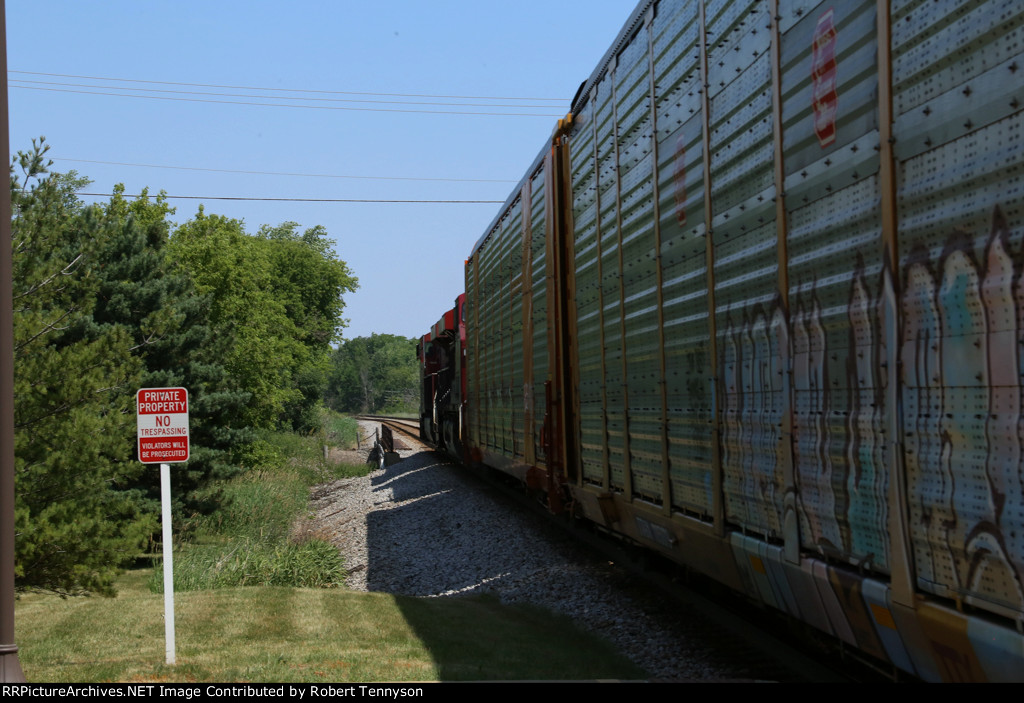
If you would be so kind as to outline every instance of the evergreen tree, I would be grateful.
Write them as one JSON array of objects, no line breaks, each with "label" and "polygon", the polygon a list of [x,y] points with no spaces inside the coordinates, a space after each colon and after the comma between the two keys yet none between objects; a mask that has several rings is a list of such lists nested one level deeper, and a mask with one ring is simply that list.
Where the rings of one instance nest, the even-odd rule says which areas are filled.
[{"label": "evergreen tree", "polygon": [[12,177],[15,386],[16,526],[16,576],[19,587],[36,587],[66,593],[90,591],[109,593],[119,568],[137,555],[156,522],[124,488],[137,479],[142,464],[130,460],[134,443],[133,393],[139,381],[140,363],[132,353],[132,339],[123,327],[96,325],[92,318],[100,282],[94,275],[99,253],[114,235],[99,207],[82,207],[73,190],[83,182],[74,175],[46,175],[45,146],[40,142],[32,152],[16,156],[23,180]]},{"label": "evergreen tree", "polygon": [[[184,387],[189,391],[190,461],[174,467],[171,484],[174,506],[206,512],[210,507],[211,487],[241,470],[232,459],[233,452],[253,439],[253,432],[239,417],[250,395],[236,386],[221,361],[228,346],[216,336],[208,323],[210,299],[197,293],[190,278],[168,259],[169,216],[173,213],[162,193],[151,201],[146,190],[130,203],[123,198],[123,185],[118,185],[110,202],[105,206],[105,215],[115,235],[107,241],[97,260],[104,262],[96,274],[99,280],[97,305],[92,318],[97,325],[121,325],[132,337],[134,353],[143,363],[139,387]],[[157,502],[161,494],[156,467],[150,467],[136,486],[150,501]]]}]

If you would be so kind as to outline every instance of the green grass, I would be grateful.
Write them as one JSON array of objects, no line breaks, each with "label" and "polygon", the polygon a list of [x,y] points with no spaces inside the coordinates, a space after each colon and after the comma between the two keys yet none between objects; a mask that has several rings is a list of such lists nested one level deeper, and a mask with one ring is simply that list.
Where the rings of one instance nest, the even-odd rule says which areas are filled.
[{"label": "green grass", "polygon": [[344,591],[342,561],[335,546],[307,535],[294,536],[308,511],[309,487],[338,477],[366,474],[367,466],[330,465],[322,459],[321,437],[269,434],[250,451],[259,468],[225,484],[221,508],[212,515],[192,518],[186,542],[177,538],[174,562],[177,664],[165,665],[163,617],[162,568],[133,570],[120,579],[116,598],[69,598],[25,593],[16,604],[16,639],[21,664],[29,681],[68,682],[330,682],[641,678],[643,673],[614,653],[606,643],[579,631],[566,619],[535,608],[502,606],[492,597],[422,599]]},{"label": "green grass", "polygon": [[644,673],[615,654],[604,642],[580,632],[567,620],[535,608],[502,606],[492,597],[440,599],[394,597],[388,594],[274,587],[226,588],[176,594],[176,666],[165,665],[162,597],[145,587],[146,573],[133,571],[121,580],[117,598],[62,598],[28,593],[16,605],[16,636],[21,664],[29,681],[64,682],[319,682],[598,679],[637,679]]},{"label": "green grass", "polygon": [[[341,557],[334,545],[307,534],[292,535],[292,528],[307,514],[310,486],[338,478],[365,474],[369,468],[364,465],[329,464],[323,460],[321,437],[269,432],[250,451],[250,459],[260,467],[223,484],[220,508],[212,514],[194,517],[188,524],[186,542],[180,536],[175,540],[174,577],[176,591],[259,585],[265,586],[336,587],[343,584],[345,574]],[[162,592],[163,569],[155,569],[149,585],[154,592]]]},{"label": "green grass", "polygon": [[324,432],[326,436],[327,444],[344,449],[354,448],[356,444],[356,434],[358,430],[358,422],[352,417],[328,411],[324,420]]}]

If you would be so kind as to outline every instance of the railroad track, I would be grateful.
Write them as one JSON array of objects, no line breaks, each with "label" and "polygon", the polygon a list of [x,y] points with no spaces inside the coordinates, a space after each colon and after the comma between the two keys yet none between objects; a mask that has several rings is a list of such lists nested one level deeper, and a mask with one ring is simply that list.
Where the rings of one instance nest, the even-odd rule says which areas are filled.
[{"label": "railroad track", "polygon": [[357,419],[366,421],[377,422],[388,427],[393,431],[397,431],[407,438],[413,441],[411,446],[396,446],[395,449],[413,448],[417,448],[423,445],[419,438],[419,424],[418,420],[389,416],[364,414],[357,416]]},{"label": "railroad track", "polygon": [[[495,470],[471,471],[463,468],[462,474],[484,484],[507,500],[534,514],[538,520],[563,531],[569,541],[601,561],[615,564],[647,587],[633,589],[632,597],[675,604],[667,610],[699,614],[708,627],[708,642],[713,642],[716,649],[734,652],[734,656],[748,663],[753,671],[774,672],[761,674],[772,680],[798,682],[848,682],[852,680],[844,665],[833,661],[820,662],[806,647],[796,646],[775,636],[771,630],[778,627],[778,623],[744,602],[723,602],[713,594],[722,591],[699,577],[681,578],[679,569],[669,562],[654,558],[647,550],[636,549],[599,531],[590,530],[578,521],[561,520],[549,514],[543,506],[524,492],[522,484],[510,480],[508,475]],[[411,440],[414,448],[431,449],[419,440],[419,424],[416,420],[376,415],[361,415],[358,419],[381,423]]]},{"label": "railroad track", "polygon": [[[851,674],[845,664],[831,660],[821,661],[812,650],[776,636],[771,630],[778,628],[778,622],[744,602],[725,601],[714,595],[722,589],[704,585],[704,579],[697,577],[686,578],[684,585],[677,567],[656,558],[652,560],[650,553],[635,549],[598,531],[585,529],[575,522],[555,519],[533,499],[524,494],[521,484],[509,481],[507,475],[496,470],[463,472],[504,494],[507,499],[534,510],[539,518],[564,530],[573,541],[619,566],[650,586],[654,599],[670,600],[686,611],[697,612],[710,623],[721,648],[735,650],[736,656],[749,661],[754,669],[777,672],[773,680],[790,681],[843,682],[863,680],[862,675]],[[379,423],[402,435],[410,444],[409,448],[430,448],[419,440],[419,424],[417,420],[379,415],[360,415],[358,419]]]}]

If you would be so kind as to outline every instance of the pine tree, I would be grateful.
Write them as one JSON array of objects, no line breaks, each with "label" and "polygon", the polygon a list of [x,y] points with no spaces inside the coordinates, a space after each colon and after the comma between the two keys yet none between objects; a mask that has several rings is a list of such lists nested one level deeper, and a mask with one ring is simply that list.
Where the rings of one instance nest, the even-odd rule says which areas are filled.
[{"label": "pine tree", "polygon": [[[227,349],[226,341],[218,337],[209,324],[210,298],[197,293],[190,278],[168,257],[169,217],[173,212],[162,193],[151,200],[145,188],[140,196],[129,203],[123,196],[124,188],[120,183],[103,211],[109,226],[116,233],[107,240],[97,259],[98,297],[92,320],[99,326],[121,326],[132,336],[133,354],[143,362],[139,387],[184,387],[189,391],[190,461],[172,467],[171,493],[176,515],[195,511],[208,512],[215,504],[216,484],[242,470],[231,456],[253,439],[252,429],[240,419],[250,395],[230,378],[221,360]],[[153,504],[160,499],[157,471],[151,466],[134,486]]]},{"label": "pine tree", "polygon": [[132,353],[132,339],[120,325],[97,326],[92,319],[99,281],[93,274],[98,263],[97,254],[113,235],[99,207],[82,207],[73,192],[83,182],[73,174],[46,176],[45,145],[39,142],[31,153],[18,154],[23,180],[12,178],[15,378],[16,528],[16,576],[19,587],[43,588],[62,593],[112,592],[112,582],[122,565],[136,557],[156,522],[125,488],[137,478],[142,466],[130,460],[134,441],[133,392],[139,380],[140,363]]}]

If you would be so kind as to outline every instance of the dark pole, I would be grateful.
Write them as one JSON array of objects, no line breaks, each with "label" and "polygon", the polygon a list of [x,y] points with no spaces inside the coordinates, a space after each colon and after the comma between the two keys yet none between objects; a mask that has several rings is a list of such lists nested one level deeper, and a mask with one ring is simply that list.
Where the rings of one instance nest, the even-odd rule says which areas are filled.
[{"label": "dark pole", "polygon": [[[4,682],[25,682],[15,643],[14,624],[15,583],[14,570],[15,531],[14,468],[13,355],[12,237],[11,232],[12,210],[8,175],[7,183],[0,189],[0,679]],[[10,165],[5,0],[0,0],[0,102],[0,127],[3,135],[0,153],[4,165]]]}]

